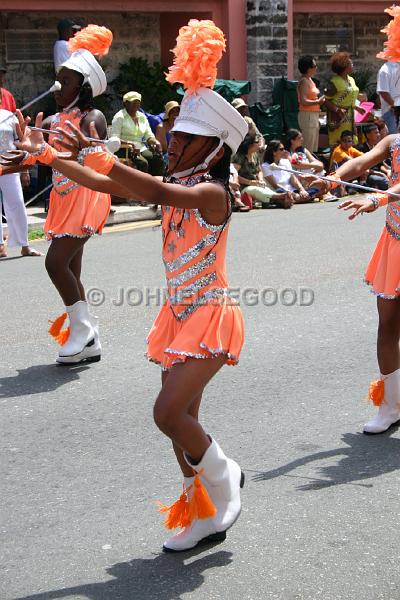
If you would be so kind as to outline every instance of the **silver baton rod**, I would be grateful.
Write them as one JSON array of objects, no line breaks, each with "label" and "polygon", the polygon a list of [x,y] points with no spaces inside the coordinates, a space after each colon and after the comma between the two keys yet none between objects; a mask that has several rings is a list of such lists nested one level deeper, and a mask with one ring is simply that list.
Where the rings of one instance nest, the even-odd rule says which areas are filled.
[{"label": "silver baton rod", "polygon": [[[315,174],[314,173],[314,177],[326,181],[336,183],[339,185],[343,185],[351,187],[367,192],[381,193],[385,193],[394,197],[400,198],[400,194],[395,193],[393,192],[380,190],[376,188],[371,187],[345,181],[338,179],[331,178]],[[277,165],[273,166],[273,170],[279,170],[298,175],[304,176],[303,172],[292,169],[287,169]]]}]

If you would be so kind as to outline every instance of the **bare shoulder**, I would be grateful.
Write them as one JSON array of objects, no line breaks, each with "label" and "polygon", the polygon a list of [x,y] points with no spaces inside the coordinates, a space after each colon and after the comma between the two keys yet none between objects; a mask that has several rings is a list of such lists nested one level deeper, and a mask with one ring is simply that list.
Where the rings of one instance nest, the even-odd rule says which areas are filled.
[{"label": "bare shoulder", "polygon": [[89,134],[89,126],[91,122],[95,122],[95,126],[100,138],[105,138],[107,133],[107,124],[106,119],[104,115],[100,110],[96,109],[92,109],[82,118],[80,126],[84,134]]}]

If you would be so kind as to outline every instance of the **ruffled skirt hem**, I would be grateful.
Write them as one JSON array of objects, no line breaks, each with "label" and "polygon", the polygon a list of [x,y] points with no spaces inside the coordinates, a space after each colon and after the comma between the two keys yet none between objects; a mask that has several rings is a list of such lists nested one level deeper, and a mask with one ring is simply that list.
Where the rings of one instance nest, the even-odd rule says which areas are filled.
[{"label": "ruffled skirt hem", "polygon": [[219,304],[212,303],[203,305],[186,320],[182,323],[176,320],[167,302],[161,309],[148,336],[148,347],[146,355],[149,360],[161,366],[163,370],[170,370],[174,365],[183,363],[190,359],[213,359],[222,355],[226,356],[226,365],[237,365],[244,339],[242,314],[238,305],[232,305],[229,299],[225,299]]},{"label": "ruffled skirt hem", "polygon": [[378,297],[391,300],[400,298],[400,242],[390,235],[385,227],[379,239],[365,273],[364,282],[371,287],[371,292]]}]

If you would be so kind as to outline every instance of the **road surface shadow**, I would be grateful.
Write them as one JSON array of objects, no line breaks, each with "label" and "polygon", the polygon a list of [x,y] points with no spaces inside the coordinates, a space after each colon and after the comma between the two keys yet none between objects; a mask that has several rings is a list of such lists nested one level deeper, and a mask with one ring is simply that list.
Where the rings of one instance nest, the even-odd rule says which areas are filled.
[{"label": "road surface shadow", "polygon": [[202,557],[187,564],[183,561],[190,559],[205,550],[206,546],[202,546],[197,549],[179,554],[161,554],[149,559],[134,559],[128,562],[118,563],[105,570],[115,578],[108,581],[77,586],[17,598],[13,600],[51,600],[59,598],[86,598],[90,600],[180,600],[182,595],[195,591],[204,583],[204,573],[207,569],[226,566],[232,562],[232,552],[220,551]]},{"label": "road surface shadow", "polygon": [[24,396],[27,395],[44,393],[53,391],[64,385],[74,381],[79,380],[79,374],[91,366],[83,364],[72,366],[62,366],[55,364],[45,364],[43,365],[36,365],[22,369],[17,369],[18,374],[7,377],[0,378],[0,399]]},{"label": "road surface shadow", "polygon": [[376,436],[370,436],[360,433],[347,433],[343,435],[342,439],[346,446],[326,451],[317,452],[293,461],[276,469],[259,473],[253,476],[253,481],[265,481],[289,474],[299,467],[318,461],[335,457],[342,457],[336,464],[320,467],[321,478],[310,478],[311,482],[297,487],[298,490],[303,491],[319,490],[333,486],[356,483],[371,488],[372,484],[364,484],[360,482],[400,469],[400,439],[390,437],[391,433],[397,430],[396,426],[387,432]]}]

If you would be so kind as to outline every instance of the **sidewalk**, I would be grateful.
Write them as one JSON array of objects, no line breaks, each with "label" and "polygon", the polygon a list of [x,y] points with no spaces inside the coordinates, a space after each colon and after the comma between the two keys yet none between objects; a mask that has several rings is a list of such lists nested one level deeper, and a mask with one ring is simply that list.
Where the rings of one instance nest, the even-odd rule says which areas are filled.
[{"label": "sidewalk", "polygon": [[[116,212],[110,213],[105,226],[110,226],[129,222],[153,220],[161,218],[160,206],[156,212],[153,208],[146,206],[142,206],[132,203],[130,204],[116,205],[111,207]],[[42,206],[27,206],[28,222],[28,231],[42,229],[46,218],[46,214]],[[4,223],[3,228],[4,233],[7,233],[7,225]]]}]

